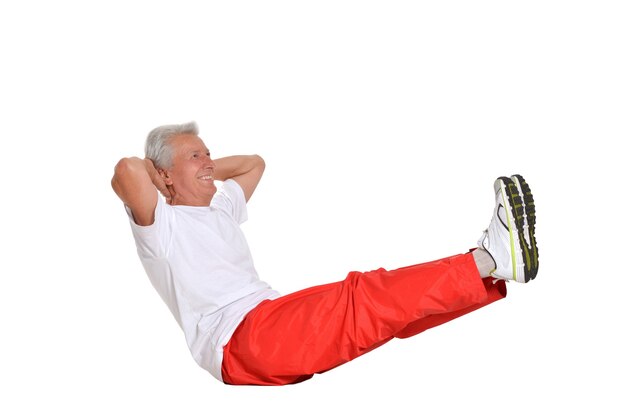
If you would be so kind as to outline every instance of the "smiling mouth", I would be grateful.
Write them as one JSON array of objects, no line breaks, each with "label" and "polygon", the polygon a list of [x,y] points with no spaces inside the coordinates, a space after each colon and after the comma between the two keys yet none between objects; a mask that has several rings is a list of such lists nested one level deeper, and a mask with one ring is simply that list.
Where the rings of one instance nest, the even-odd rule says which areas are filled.
[{"label": "smiling mouth", "polygon": [[198,177],[199,179],[204,180],[214,180],[214,179],[212,175],[206,175]]}]

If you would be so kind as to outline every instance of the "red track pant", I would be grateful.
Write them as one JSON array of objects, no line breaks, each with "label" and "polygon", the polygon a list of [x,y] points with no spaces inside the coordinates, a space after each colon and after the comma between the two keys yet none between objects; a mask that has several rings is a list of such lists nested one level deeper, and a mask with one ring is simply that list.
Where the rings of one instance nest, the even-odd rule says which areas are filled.
[{"label": "red track pant", "polygon": [[347,362],[385,343],[395,337],[406,338],[470,312],[507,296],[504,280],[493,283],[491,279],[481,279],[472,255],[468,253],[391,271],[380,269],[368,272],[350,272],[344,281],[314,287],[261,303],[246,316],[224,348],[222,371],[223,381],[228,384],[277,385],[297,383]]}]

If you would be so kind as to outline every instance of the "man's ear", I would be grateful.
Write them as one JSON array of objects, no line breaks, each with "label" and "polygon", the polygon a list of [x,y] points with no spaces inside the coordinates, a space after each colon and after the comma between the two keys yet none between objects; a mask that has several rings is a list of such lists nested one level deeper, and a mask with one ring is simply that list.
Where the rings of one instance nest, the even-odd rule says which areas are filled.
[{"label": "man's ear", "polygon": [[171,186],[173,183],[168,170],[167,170],[160,168],[157,171],[165,183],[166,185]]}]

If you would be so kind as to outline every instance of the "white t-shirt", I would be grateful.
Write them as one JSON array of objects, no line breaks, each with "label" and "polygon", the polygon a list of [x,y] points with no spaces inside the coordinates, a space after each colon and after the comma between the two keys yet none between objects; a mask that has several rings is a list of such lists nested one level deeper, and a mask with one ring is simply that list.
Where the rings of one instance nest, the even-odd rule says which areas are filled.
[{"label": "white t-shirt", "polygon": [[228,179],[214,196],[209,207],[179,206],[169,206],[159,195],[153,224],[149,226],[138,226],[134,221],[130,209],[126,206],[140,259],[152,284],[165,302],[181,327],[192,355],[198,364],[222,382],[221,368],[223,348],[247,313],[264,300],[276,298],[280,295],[258,277],[247,242],[239,225],[248,219],[243,191],[236,181]]}]

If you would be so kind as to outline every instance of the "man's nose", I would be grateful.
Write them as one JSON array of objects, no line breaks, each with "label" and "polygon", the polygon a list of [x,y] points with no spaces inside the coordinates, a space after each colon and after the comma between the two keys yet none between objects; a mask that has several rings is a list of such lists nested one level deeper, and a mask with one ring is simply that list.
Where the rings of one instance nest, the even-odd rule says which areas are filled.
[{"label": "man's nose", "polygon": [[211,168],[215,168],[215,164],[211,157],[207,155],[205,155],[204,158],[205,159],[204,163],[206,167]]}]

